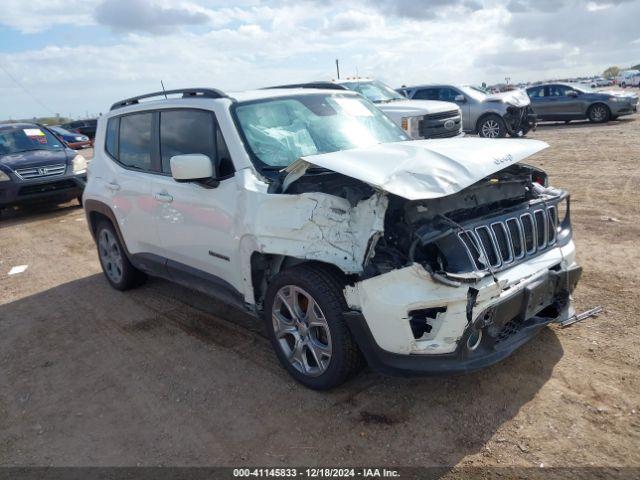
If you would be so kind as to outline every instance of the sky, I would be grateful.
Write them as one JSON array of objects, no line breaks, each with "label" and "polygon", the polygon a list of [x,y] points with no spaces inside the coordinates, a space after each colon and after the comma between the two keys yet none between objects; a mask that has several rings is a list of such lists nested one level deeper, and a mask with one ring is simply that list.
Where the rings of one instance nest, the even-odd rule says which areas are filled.
[{"label": "sky", "polygon": [[167,89],[190,87],[216,87],[228,92],[285,83],[335,79],[335,58],[340,60],[342,76],[358,75],[379,78],[394,87],[422,83],[443,82],[479,84],[504,82],[507,76],[514,82],[598,74],[611,64],[626,67],[640,63],[640,0],[269,0],[184,0],[1,0],[0,27],[0,119],[59,115],[79,118],[104,112],[117,100],[159,90],[161,79]]}]

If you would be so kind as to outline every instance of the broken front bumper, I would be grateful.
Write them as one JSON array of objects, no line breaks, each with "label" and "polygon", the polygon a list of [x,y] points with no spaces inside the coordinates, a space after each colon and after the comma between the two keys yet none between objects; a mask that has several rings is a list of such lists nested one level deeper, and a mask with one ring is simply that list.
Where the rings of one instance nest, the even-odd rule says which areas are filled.
[{"label": "broken front bumper", "polygon": [[[476,284],[452,287],[435,283],[428,275],[424,276],[417,265],[376,277],[347,288],[346,297],[351,306],[360,301],[359,311],[352,311],[345,314],[353,335],[371,367],[384,373],[395,374],[447,374],[464,373],[491,365],[505,358],[529,340],[547,324],[564,319],[571,315],[570,294],[576,286],[582,269],[574,263],[574,246],[572,242],[561,248],[556,248],[528,262],[497,274],[497,282],[487,277]],[[419,339],[411,325],[413,314],[426,311],[434,314],[425,318],[431,327]],[[383,276],[394,275],[394,279],[385,287]],[[363,285],[377,279],[383,279],[383,283]]]}]

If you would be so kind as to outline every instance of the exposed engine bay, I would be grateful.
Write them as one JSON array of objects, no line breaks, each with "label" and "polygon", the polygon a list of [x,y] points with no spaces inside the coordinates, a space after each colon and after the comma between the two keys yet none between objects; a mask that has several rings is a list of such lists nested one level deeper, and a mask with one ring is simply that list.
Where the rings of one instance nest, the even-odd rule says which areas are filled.
[{"label": "exposed engine bay", "polygon": [[537,124],[537,116],[531,106],[527,105],[528,106],[521,107],[511,106],[507,107],[507,113],[502,117],[504,118],[508,133],[513,136],[521,136],[525,135],[531,130],[535,131]]},{"label": "exposed engine bay", "polygon": [[[384,217],[384,233],[372,239],[364,264],[361,279],[369,278],[416,263],[421,265],[436,279],[453,287],[465,282],[472,282],[531,257],[556,244],[558,237],[557,228],[566,218],[559,218],[558,204],[567,198],[566,192],[546,186],[548,177],[542,170],[524,164],[513,164],[452,195],[426,200],[410,200],[388,193],[389,204]],[[377,193],[376,189],[362,182],[331,171],[316,168],[308,170],[305,175],[290,186],[286,193],[293,194],[318,191],[346,199],[353,206]],[[278,190],[281,183],[274,182],[271,189]]]}]

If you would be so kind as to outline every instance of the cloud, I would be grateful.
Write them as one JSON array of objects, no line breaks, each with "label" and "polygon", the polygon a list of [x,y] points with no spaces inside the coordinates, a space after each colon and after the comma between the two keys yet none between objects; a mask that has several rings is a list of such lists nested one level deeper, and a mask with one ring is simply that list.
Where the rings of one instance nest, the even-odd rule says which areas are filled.
[{"label": "cloud", "polygon": [[0,24],[6,26],[23,33],[31,34],[44,31],[55,25],[69,25],[82,26],[94,24],[92,14],[96,2],[91,0],[3,0],[1,5]]},{"label": "cloud", "polygon": [[325,23],[325,31],[330,32],[355,32],[364,30],[372,26],[377,21],[375,16],[358,11],[352,10],[337,14]]},{"label": "cloud", "polygon": [[365,0],[368,4],[384,13],[400,17],[417,20],[432,19],[436,17],[441,12],[455,9],[466,12],[480,10],[483,6],[479,0],[431,0],[428,2],[424,2],[413,0]]},{"label": "cloud", "polygon": [[132,32],[138,31],[156,34],[166,34],[172,32],[172,27],[187,25],[198,25],[208,23],[211,18],[200,9],[195,10],[183,7],[166,7],[154,0],[105,0],[95,9],[95,19],[99,24],[107,26],[117,31]]},{"label": "cloud", "polygon": [[[339,58],[343,76],[358,74],[380,78],[393,86],[434,82],[474,83],[503,81],[507,75],[515,82],[594,74],[615,63],[624,68],[637,63],[640,34],[634,24],[640,16],[640,0],[583,2],[578,0],[484,0],[480,3],[463,0],[424,2],[420,1],[354,0],[349,2],[312,0],[188,0],[29,0],[1,0],[31,14],[28,24],[20,15],[0,15],[0,22],[20,31],[69,23],[63,30],[31,47],[27,35],[19,37],[25,48],[4,48],[0,42],[0,64],[55,111],[65,115],[99,112],[117,100],[158,89],[161,78],[167,87],[214,86],[229,92],[272,85],[333,78],[335,74],[335,58]],[[1,115],[22,118],[40,114],[40,107],[0,70],[0,95]],[[99,21],[105,26],[98,41],[86,43],[65,39],[78,31],[74,25]],[[156,36],[163,33],[162,42]]]}]

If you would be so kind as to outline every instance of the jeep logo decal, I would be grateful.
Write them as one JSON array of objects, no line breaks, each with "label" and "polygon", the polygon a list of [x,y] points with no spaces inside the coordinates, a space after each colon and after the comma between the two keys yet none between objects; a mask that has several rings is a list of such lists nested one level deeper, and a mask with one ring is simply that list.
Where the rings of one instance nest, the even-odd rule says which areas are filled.
[{"label": "jeep logo decal", "polygon": [[494,163],[498,165],[505,163],[509,163],[513,161],[514,160],[512,155],[510,154],[508,154],[502,157],[494,158]]}]

